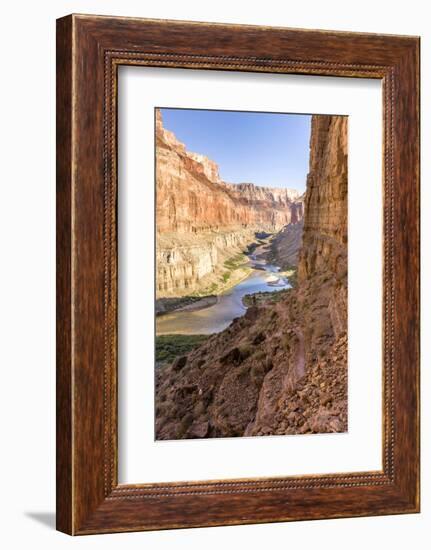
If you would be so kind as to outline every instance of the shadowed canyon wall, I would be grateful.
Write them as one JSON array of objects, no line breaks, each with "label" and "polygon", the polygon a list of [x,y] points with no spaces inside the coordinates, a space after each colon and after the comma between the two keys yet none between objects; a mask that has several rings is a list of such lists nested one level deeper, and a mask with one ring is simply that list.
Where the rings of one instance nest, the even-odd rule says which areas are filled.
[{"label": "shadowed canyon wall", "polygon": [[156,222],[157,298],[186,295],[196,291],[204,291],[211,281],[210,275],[216,271],[218,266],[230,257],[241,251],[254,240],[254,234],[258,231],[276,232],[287,224],[300,222],[303,214],[303,202],[297,191],[288,189],[275,189],[257,186],[250,183],[232,184],[221,181],[217,164],[203,155],[187,151],[184,144],[177,140],[174,134],[163,127],[161,112],[156,109]]},{"label": "shadowed canyon wall", "polygon": [[156,438],[163,439],[309,433],[342,432],[347,430],[347,117],[313,115],[310,144],[310,164],[305,201],[303,244],[299,257],[297,288],[286,291],[277,303],[269,302],[249,308],[244,316],[234,320],[226,330],[212,336],[202,345],[183,357],[178,357],[173,364],[156,370]]}]

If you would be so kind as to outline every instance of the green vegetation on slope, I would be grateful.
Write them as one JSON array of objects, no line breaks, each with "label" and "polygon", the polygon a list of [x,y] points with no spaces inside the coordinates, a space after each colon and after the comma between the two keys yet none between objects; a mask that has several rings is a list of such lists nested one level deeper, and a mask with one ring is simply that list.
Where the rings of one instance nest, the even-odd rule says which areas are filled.
[{"label": "green vegetation on slope", "polygon": [[246,258],[245,254],[241,253],[238,254],[230,258],[224,262],[224,266],[225,268],[230,270],[234,270],[242,266],[245,262],[247,258]]},{"label": "green vegetation on slope", "polygon": [[176,357],[184,355],[188,353],[201,344],[210,336],[206,335],[189,335],[174,334],[170,335],[164,335],[156,336],[156,363],[171,363]]},{"label": "green vegetation on slope", "polygon": [[290,289],[286,289],[273,292],[259,292],[252,294],[246,294],[242,299],[244,306],[248,307],[260,305],[265,304],[277,303],[288,293]]}]

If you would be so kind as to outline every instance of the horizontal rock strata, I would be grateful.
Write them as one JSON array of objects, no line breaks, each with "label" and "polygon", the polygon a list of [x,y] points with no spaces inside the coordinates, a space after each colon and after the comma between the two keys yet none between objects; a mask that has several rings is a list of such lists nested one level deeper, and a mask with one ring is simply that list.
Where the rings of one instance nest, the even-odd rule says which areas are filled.
[{"label": "horizontal rock strata", "polygon": [[203,292],[214,282],[210,277],[226,259],[244,250],[246,244],[253,241],[255,232],[261,231],[276,232],[286,225],[300,221],[303,214],[303,201],[296,190],[264,188],[248,183],[235,185],[221,181],[217,164],[203,155],[187,151],[183,143],[177,140],[174,134],[163,127],[161,112],[156,110],[156,261],[157,265],[156,280],[157,298],[186,295],[192,292]]}]

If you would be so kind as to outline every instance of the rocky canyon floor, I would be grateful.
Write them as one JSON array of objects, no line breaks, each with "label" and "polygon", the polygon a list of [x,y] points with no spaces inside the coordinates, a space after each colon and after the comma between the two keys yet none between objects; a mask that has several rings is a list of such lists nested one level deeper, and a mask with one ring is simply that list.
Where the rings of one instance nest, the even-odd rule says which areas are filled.
[{"label": "rocky canyon floor", "polygon": [[[217,330],[217,314],[212,306],[197,310],[181,308],[174,321],[167,316],[161,316],[179,329],[178,333],[158,337],[158,367],[156,371],[156,427],[158,439],[296,434],[346,431],[347,425],[347,386],[346,335],[334,338],[329,319],[321,315],[321,310],[328,307],[334,284],[328,277],[322,275],[317,296],[310,285],[298,290],[295,280],[296,270],[289,270],[293,284],[288,281],[285,286],[273,287],[263,284],[260,291],[249,293],[244,291],[238,316],[227,322],[227,328],[221,331]],[[274,240],[279,245],[280,239],[272,238],[267,245],[260,245],[251,257],[251,262],[259,268],[252,273],[258,275],[271,273],[262,270],[269,257],[274,258]],[[309,339],[309,334],[303,334],[307,325],[311,325],[320,353],[318,359],[307,355],[304,341]],[[210,334],[199,334],[205,326],[205,318],[210,322]],[[181,322],[191,328],[188,335]],[[285,277],[276,272],[275,278]],[[311,361],[313,367],[305,369]]]}]

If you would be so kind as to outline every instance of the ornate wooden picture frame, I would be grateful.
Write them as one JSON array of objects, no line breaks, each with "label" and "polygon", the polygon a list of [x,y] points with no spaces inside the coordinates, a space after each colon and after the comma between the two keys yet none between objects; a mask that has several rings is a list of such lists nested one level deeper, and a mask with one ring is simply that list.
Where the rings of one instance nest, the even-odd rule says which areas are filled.
[{"label": "ornate wooden picture frame", "polygon": [[[419,512],[419,39],[415,37],[124,18],[72,15],[57,20],[57,529],[69,534],[83,534],[406,513]],[[384,169],[383,364],[383,470],[377,471],[288,477],[129,485],[118,484],[117,389],[117,73],[119,65],[164,67],[381,79],[383,86]]]}]

